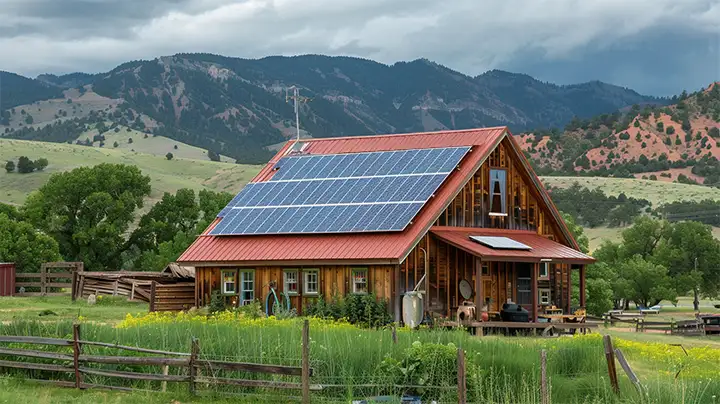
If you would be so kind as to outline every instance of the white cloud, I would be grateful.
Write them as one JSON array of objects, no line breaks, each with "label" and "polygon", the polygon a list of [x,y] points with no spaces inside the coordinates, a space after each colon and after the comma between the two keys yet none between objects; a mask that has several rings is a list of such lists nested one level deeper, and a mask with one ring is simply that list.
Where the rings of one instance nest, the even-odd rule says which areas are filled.
[{"label": "white cloud", "polygon": [[[260,57],[273,54],[346,54],[374,59],[385,63],[425,57],[469,74],[477,74],[491,68],[515,65],[529,54],[551,62],[622,45],[636,38],[651,36],[658,32],[671,32],[681,36],[705,38],[710,42],[709,51],[717,53],[712,40],[720,35],[720,0],[492,0],[247,0],[243,1],[217,0],[111,1],[93,3],[95,8],[84,10],[80,0],[0,0],[0,69],[32,75],[48,70],[58,72],[107,70],[124,61],[183,52],[208,52],[241,57]],[[64,16],[50,16],[39,8],[67,4]],[[143,15],[141,8],[152,3]]]}]

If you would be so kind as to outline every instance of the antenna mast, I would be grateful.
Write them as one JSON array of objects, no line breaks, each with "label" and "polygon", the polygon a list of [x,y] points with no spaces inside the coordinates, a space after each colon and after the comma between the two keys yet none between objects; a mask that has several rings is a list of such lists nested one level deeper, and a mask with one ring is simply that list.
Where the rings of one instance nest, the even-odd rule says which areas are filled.
[{"label": "antenna mast", "polygon": [[[292,99],[294,102],[294,107],[296,122],[296,135],[298,143],[300,140],[299,113],[299,103],[306,103],[309,99],[308,97],[300,96],[299,93],[299,89],[295,86],[286,89],[286,102]],[[289,95],[289,90],[292,90],[292,95]]]}]

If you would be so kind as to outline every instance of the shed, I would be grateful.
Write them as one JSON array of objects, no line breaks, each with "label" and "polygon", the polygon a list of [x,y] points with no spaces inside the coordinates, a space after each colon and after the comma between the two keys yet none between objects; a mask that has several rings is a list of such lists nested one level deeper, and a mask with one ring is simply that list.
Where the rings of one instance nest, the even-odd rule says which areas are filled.
[{"label": "shed", "polygon": [[15,291],[15,279],[16,269],[14,263],[0,263],[0,296],[13,296]]}]

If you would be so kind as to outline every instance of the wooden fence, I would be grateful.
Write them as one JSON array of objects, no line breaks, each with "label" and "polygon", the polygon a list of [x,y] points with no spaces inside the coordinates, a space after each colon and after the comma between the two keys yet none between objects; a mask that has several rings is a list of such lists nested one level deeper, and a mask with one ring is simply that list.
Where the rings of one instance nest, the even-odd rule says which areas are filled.
[{"label": "wooden fence", "polygon": [[[309,323],[306,319],[303,328],[302,351],[302,366],[298,367],[278,365],[221,361],[204,359],[200,354],[200,343],[197,338],[192,338],[190,353],[164,351],[100,342],[82,340],[80,336],[81,332],[79,323],[73,326],[73,339],[69,340],[64,339],[27,336],[0,336],[0,343],[39,345],[48,345],[68,348],[72,351],[67,353],[19,348],[10,348],[0,347],[0,356],[10,356],[50,360],[54,363],[46,363],[6,360],[0,360],[0,367],[61,373],[71,375],[64,380],[44,379],[40,381],[64,387],[87,388],[103,388],[123,390],[133,390],[129,387],[91,384],[84,382],[84,375],[90,375],[144,381],[161,381],[163,392],[167,382],[187,383],[190,393],[195,394],[198,382],[209,386],[225,385],[285,390],[289,389],[302,390],[303,403],[310,403],[310,390],[321,390],[322,386],[309,384],[314,370],[309,366]],[[270,380],[250,380],[215,376],[217,371],[229,371],[301,377],[301,383]],[[123,356],[89,355],[82,352],[84,346],[97,346],[155,355],[156,356]],[[162,373],[146,373],[125,371],[96,367],[89,367],[87,364],[119,365],[162,366]],[[169,367],[185,369],[170,374]]]},{"label": "wooden fence", "polygon": [[187,310],[195,305],[195,283],[189,283],[191,282],[172,284],[159,284],[153,281],[151,287],[149,303],[150,303],[149,311],[178,311]]},{"label": "wooden fence", "polygon": [[[52,262],[52,263],[42,263],[39,273],[15,273],[15,296],[70,296],[74,287],[75,272],[82,271],[83,266],[83,262]],[[58,269],[64,270],[61,272],[56,272],[51,270]],[[67,291],[61,292],[57,289],[67,289]],[[29,289],[33,291],[26,291]]]}]

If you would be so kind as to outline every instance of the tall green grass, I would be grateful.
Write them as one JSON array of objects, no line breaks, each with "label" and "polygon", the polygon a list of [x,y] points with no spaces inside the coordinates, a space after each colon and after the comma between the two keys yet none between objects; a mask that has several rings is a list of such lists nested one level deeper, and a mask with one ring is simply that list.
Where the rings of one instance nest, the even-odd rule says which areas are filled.
[{"label": "tall green grass", "polygon": [[[413,389],[397,387],[378,370],[381,363],[388,358],[402,363],[414,342],[446,345],[450,343],[465,350],[469,379],[469,395],[478,402],[501,403],[540,403],[540,350],[548,350],[548,370],[553,403],[653,402],[662,403],[714,403],[720,396],[720,380],[695,379],[691,373],[683,374],[676,382],[672,376],[655,373],[643,380],[648,395],[643,399],[621,372],[621,395],[616,397],[610,388],[601,340],[597,338],[573,338],[543,339],[490,337],[478,338],[461,331],[422,330],[418,331],[399,330],[397,344],[393,344],[391,330],[365,330],[346,326],[311,327],[310,356],[314,374],[311,382],[330,386],[317,396],[329,400],[341,400],[391,393],[413,392]],[[128,328],[117,328],[95,324],[82,324],[82,339],[182,352],[189,352],[191,337],[199,338],[202,358],[295,366],[300,366],[302,322],[293,320],[265,326],[251,327],[234,324],[194,323],[151,324]],[[0,334],[70,338],[73,330],[71,322],[45,323],[17,321],[0,327]],[[425,386],[429,396],[446,401],[456,400],[457,391],[451,384],[443,386]],[[93,377],[88,381],[101,384],[129,385],[145,389],[158,389],[158,382],[136,382],[98,377]],[[283,380],[299,382],[298,378],[275,376],[217,372],[222,376]],[[101,354],[133,355],[129,352],[86,346],[85,352]],[[118,370],[160,373],[158,367],[116,366]],[[220,391],[267,394],[274,393],[257,389],[245,390],[225,388]],[[170,391],[186,391],[187,385],[168,383]],[[434,371],[449,372],[454,370],[439,366]],[[662,366],[643,362],[643,366]]]}]

